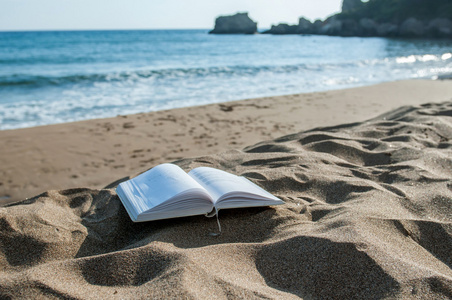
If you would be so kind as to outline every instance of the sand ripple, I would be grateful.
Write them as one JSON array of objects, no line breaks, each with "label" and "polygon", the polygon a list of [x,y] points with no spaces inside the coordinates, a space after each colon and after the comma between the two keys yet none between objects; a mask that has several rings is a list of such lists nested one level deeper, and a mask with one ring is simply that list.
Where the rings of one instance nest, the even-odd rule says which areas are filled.
[{"label": "sand ripple", "polygon": [[136,224],[131,222],[113,190],[75,189],[49,192],[0,209],[0,297],[127,298],[295,298],[300,297],[308,299],[452,298],[452,102],[401,108],[366,122],[310,130],[260,143],[240,151],[231,151],[215,155],[177,161],[186,170],[199,166],[214,166],[249,178],[285,201],[286,205],[273,208],[238,209],[220,211],[220,218],[224,233],[216,238],[208,234],[216,230],[216,221],[201,216]]}]

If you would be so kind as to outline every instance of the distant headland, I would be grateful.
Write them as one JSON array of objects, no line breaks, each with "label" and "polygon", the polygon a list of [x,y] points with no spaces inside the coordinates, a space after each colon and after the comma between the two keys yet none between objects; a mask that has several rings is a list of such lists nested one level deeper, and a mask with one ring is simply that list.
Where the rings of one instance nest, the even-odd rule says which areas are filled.
[{"label": "distant headland", "polygon": [[[313,22],[303,17],[299,18],[299,23],[293,25],[282,23],[273,26],[268,30],[259,33],[265,34],[307,34],[337,36],[380,37],[434,38],[452,38],[452,2],[448,0],[370,0],[366,3],[359,0],[344,0],[342,4],[342,11],[324,20],[317,20]],[[247,13],[238,13],[234,15],[217,17],[215,24],[215,28],[208,33],[217,34],[251,34],[258,33],[257,23],[250,18]]]}]

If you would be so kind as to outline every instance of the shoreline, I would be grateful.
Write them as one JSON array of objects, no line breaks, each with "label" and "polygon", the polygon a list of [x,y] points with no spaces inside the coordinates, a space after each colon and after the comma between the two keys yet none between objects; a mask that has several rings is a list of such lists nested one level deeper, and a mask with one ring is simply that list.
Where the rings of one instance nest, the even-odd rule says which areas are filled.
[{"label": "shoreline", "polygon": [[112,119],[120,117],[131,116],[143,114],[147,114],[163,112],[181,109],[183,109],[213,105],[225,104],[250,100],[254,100],[270,98],[282,98],[297,95],[315,94],[322,93],[327,93],[333,91],[350,90],[358,88],[364,88],[393,82],[414,81],[447,81],[452,80],[452,73],[449,73],[432,77],[413,78],[411,79],[402,79],[390,81],[386,81],[364,84],[365,85],[348,86],[340,88],[333,88],[321,90],[287,94],[263,96],[259,96],[255,97],[215,102],[199,104],[200,105],[182,106],[165,109],[125,114],[118,114],[113,116],[76,120],[56,123],[44,124],[26,127],[0,129],[0,133],[5,131],[26,130],[36,128],[51,126],[56,126],[81,122],[101,120]]},{"label": "shoreline", "polygon": [[363,121],[404,105],[418,105],[423,103],[449,101],[452,97],[452,82],[415,79],[382,83],[375,85],[321,92],[250,99],[115,117],[0,131],[0,137],[3,142],[0,146],[0,161],[2,165],[0,191],[0,205],[21,200],[52,189],[65,189],[78,187],[101,188],[121,178],[137,174],[161,163],[175,161],[183,158],[214,154],[230,150],[236,150],[263,141],[309,129]]},{"label": "shoreline", "polygon": [[67,124],[71,124],[81,122],[101,120],[112,119],[120,117],[131,116],[137,115],[163,112],[175,110],[207,106],[212,105],[216,105],[225,104],[250,100],[254,100],[270,98],[282,98],[297,95],[315,94],[322,93],[327,93],[333,91],[349,90],[357,88],[362,88],[369,87],[392,82],[411,81],[443,81],[452,80],[452,73],[448,73],[432,78],[427,77],[423,78],[407,79],[403,79],[391,81],[386,81],[354,86],[348,86],[341,88],[334,88],[322,90],[288,94],[276,95],[262,96],[232,100],[223,101],[207,103],[196,105],[175,107],[166,109],[156,110],[144,112],[139,112],[127,114],[119,114],[112,116],[103,117],[86,119],[76,120],[65,122],[45,124],[38,125],[26,127],[8,128],[4,129],[0,129],[0,132],[7,131],[24,130],[42,127],[63,125]]}]

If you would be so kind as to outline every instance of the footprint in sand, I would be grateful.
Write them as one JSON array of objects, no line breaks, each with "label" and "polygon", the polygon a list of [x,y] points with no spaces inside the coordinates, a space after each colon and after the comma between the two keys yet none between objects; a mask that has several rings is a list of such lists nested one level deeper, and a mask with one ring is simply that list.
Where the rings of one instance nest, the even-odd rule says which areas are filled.
[{"label": "footprint in sand", "polygon": [[135,128],[135,124],[134,126],[133,122],[125,122],[127,123],[123,123],[123,127],[124,129],[128,129]]}]

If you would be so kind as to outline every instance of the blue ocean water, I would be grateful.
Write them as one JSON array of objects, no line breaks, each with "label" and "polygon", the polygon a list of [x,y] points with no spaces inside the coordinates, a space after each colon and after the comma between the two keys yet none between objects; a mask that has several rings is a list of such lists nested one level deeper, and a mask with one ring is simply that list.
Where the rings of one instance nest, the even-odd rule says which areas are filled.
[{"label": "blue ocean water", "polygon": [[431,78],[452,73],[452,40],[414,40],[371,38],[353,38],[287,35],[283,36],[263,35],[209,35],[207,30],[150,30],[146,31],[66,31],[44,32],[0,32],[0,129],[10,129],[143,112],[258,97],[344,88],[401,79],[418,78]]}]

